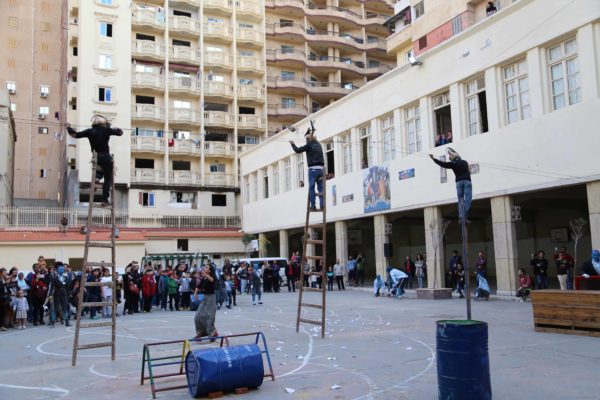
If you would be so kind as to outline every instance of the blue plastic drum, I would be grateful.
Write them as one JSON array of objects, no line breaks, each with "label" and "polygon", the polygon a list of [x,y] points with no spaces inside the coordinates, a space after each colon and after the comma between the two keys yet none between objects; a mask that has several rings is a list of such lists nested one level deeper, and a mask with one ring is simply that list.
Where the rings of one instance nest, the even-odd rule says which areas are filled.
[{"label": "blue plastic drum", "polygon": [[213,392],[230,392],[237,388],[256,388],[262,384],[264,376],[264,369],[262,355],[259,347],[255,344],[188,351],[185,362],[187,380],[190,393],[194,398],[204,397]]},{"label": "blue plastic drum", "polygon": [[473,320],[443,320],[437,322],[436,346],[437,350],[438,400],[492,400],[489,363],[488,346],[488,334],[487,323]]}]

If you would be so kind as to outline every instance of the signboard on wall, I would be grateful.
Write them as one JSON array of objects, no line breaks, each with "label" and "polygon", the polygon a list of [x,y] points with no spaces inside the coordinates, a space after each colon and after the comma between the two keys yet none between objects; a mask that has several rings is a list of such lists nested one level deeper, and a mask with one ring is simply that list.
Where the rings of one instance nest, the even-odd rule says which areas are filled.
[{"label": "signboard on wall", "polygon": [[354,196],[353,194],[350,194],[342,196],[342,203],[352,202],[354,200]]},{"label": "signboard on wall", "polygon": [[416,177],[415,176],[415,169],[413,168],[405,170],[402,171],[399,171],[399,180],[404,180],[412,178]]},{"label": "signboard on wall", "polygon": [[374,166],[363,170],[363,188],[364,212],[367,213],[389,210],[391,207],[391,201],[389,185],[389,172],[387,166]]}]

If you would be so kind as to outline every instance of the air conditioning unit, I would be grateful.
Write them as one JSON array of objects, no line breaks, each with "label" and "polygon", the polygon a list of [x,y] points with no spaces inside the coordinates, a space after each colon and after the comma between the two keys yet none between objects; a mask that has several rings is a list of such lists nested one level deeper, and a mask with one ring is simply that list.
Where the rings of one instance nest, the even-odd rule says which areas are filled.
[{"label": "air conditioning unit", "polygon": [[48,93],[44,92],[41,92],[40,94],[41,98],[48,98]]},{"label": "air conditioning unit", "polygon": [[16,93],[16,89],[14,88],[9,88],[8,91],[9,94],[14,94]]},{"label": "air conditioning unit", "polygon": [[42,120],[46,119],[46,114],[40,114],[42,113],[38,114],[38,119]]}]

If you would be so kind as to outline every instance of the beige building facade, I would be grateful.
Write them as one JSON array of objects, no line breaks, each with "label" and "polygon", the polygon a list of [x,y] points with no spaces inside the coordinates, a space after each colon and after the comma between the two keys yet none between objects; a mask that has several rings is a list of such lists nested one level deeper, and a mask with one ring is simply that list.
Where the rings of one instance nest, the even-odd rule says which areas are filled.
[{"label": "beige building facade", "polygon": [[14,120],[10,106],[10,99],[7,91],[0,87],[0,146],[3,150],[0,153],[0,207],[12,206],[13,202],[14,182],[14,163],[16,136]]},{"label": "beige building facade", "polygon": [[0,82],[8,92],[16,126],[17,138],[15,164],[15,186],[14,191],[15,205],[25,205],[57,206],[64,201],[65,189],[65,135],[60,128],[65,119],[65,94],[64,80],[66,73],[65,45],[63,23],[65,9],[63,0],[8,0],[0,2],[0,13],[2,20],[0,27],[0,36],[2,40],[3,64],[0,70]]},{"label": "beige building facade", "polygon": [[[388,39],[388,48],[404,61],[412,46],[413,63],[403,62],[394,70],[311,116],[316,122],[319,139],[327,156],[328,169],[333,161],[336,175],[327,181],[327,264],[362,253],[366,256],[368,275],[384,274],[387,265],[403,268],[405,256],[427,255],[429,287],[443,287],[452,249],[462,253],[453,173],[432,163],[429,153],[442,160],[445,156],[449,145],[471,164],[474,199],[469,224],[469,266],[472,270],[478,251],[484,251],[488,260],[488,279],[496,294],[514,294],[517,283],[517,268],[524,267],[531,273],[530,255],[544,249],[550,264],[550,285],[558,287],[553,259],[554,250],[564,246],[572,256],[577,252],[576,272],[600,241],[600,170],[595,162],[600,98],[600,11],[595,1],[562,1],[524,0],[495,2],[495,12],[487,12],[487,2],[459,0],[404,1],[411,19],[400,19],[406,27],[395,26],[396,33]],[[309,124],[308,118],[297,123],[295,133],[286,129],[242,156],[241,163],[244,232],[264,235],[282,257],[301,249],[306,202],[306,164],[303,156],[292,153],[287,140],[303,141],[301,134]],[[468,11],[474,20],[460,30],[436,32],[437,27]],[[583,217],[587,228],[576,249],[568,228],[570,221]],[[395,45],[398,37],[412,30],[405,44]],[[450,7],[444,17],[437,15],[438,7]],[[428,45],[419,49],[419,39],[426,35]],[[426,21],[429,11],[437,22]]]},{"label": "beige building facade", "polygon": [[391,70],[395,65],[395,56],[389,56],[386,52],[386,39],[389,34],[384,22],[393,15],[392,1],[382,0],[369,1],[347,0],[266,0],[266,29],[267,47],[266,51],[267,71],[269,133],[274,134],[361,87],[368,82]]}]

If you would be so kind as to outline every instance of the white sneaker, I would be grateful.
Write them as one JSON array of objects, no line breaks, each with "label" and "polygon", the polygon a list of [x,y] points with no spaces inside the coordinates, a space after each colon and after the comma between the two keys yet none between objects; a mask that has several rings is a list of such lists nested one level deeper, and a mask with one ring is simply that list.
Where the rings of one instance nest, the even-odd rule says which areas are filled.
[{"label": "white sneaker", "polygon": [[253,305],[256,305],[258,303],[254,302],[253,301]]},{"label": "white sneaker", "polygon": [[521,298],[519,302],[521,302],[521,303],[525,301],[522,299]]},{"label": "white sneaker", "polygon": [[22,326],[18,326],[18,328],[16,329],[21,330],[22,328]]},{"label": "white sneaker", "polygon": [[26,329],[27,327],[28,326],[24,325],[23,324],[22,329]]}]

